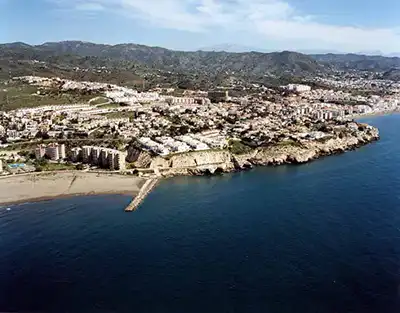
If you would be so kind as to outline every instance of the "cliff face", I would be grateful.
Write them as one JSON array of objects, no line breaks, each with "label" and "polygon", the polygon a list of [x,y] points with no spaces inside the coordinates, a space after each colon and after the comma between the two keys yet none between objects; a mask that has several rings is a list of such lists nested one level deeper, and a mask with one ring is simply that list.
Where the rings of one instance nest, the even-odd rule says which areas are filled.
[{"label": "cliff face", "polygon": [[160,157],[154,158],[150,166],[152,168],[157,168],[162,170],[164,174],[170,175],[189,174],[205,174],[207,173],[212,174],[219,170],[224,171],[231,171],[234,169],[234,165],[232,161],[232,155],[227,151],[196,151],[194,152],[173,155],[168,159]]},{"label": "cliff face", "polygon": [[133,147],[128,149],[127,154],[126,161],[130,163],[134,163],[136,167],[143,168],[145,168],[149,167],[152,161],[152,157],[149,152],[138,149]]},{"label": "cliff face", "polygon": [[329,136],[314,140],[289,140],[279,142],[272,146],[257,148],[247,154],[235,155],[226,150],[214,151],[197,151],[186,153],[173,155],[166,157],[151,157],[149,153],[145,152],[132,152],[127,155],[134,162],[137,167],[149,167],[158,170],[161,174],[166,176],[179,175],[196,175],[213,174],[217,172],[230,172],[236,170],[246,169],[258,165],[265,165],[296,164],[308,162],[322,156],[340,153],[353,149],[379,139],[379,133],[378,129],[367,125],[354,123],[351,129],[346,129],[346,132],[333,133]]},{"label": "cliff face", "polygon": [[286,144],[282,142],[274,146],[256,149],[256,153],[243,156],[234,156],[237,165],[236,166],[243,169],[249,163],[253,165],[277,165],[289,163],[299,164],[311,161],[322,156],[341,153],[359,147],[368,143],[379,139],[379,132],[377,129],[370,126],[366,126],[365,129],[359,129],[355,132],[346,134],[345,136],[332,138],[324,140],[312,140]]},{"label": "cliff face", "polygon": [[188,167],[197,166],[218,165],[231,164],[231,154],[227,151],[200,151],[196,152],[187,154],[172,156],[170,160],[170,166],[173,168]]}]

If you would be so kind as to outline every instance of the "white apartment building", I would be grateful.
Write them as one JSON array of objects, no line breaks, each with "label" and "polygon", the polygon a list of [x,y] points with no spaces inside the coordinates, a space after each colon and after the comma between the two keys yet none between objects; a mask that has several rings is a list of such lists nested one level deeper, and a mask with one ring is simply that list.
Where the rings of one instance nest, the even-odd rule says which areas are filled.
[{"label": "white apartment building", "polygon": [[45,145],[38,145],[35,149],[35,157],[36,159],[40,159],[44,157],[46,152]]},{"label": "white apartment building", "polygon": [[77,162],[82,156],[82,149],[78,147],[76,147],[71,149],[71,159],[73,162]]},{"label": "white apartment building", "polygon": [[170,97],[166,98],[166,100],[169,104],[174,105],[188,105],[195,104],[196,101],[195,98],[185,97]]},{"label": "white apartment building", "polygon": [[52,143],[48,145],[38,145],[35,149],[35,156],[37,160],[46,156],[50,159],[53,160],[61,160],[66,158],[65,145],[56,143]]},{"label": "white apartment building", "polygon": [[72,158],[78,159],[82,155],[83,164],[84,163],[100,166],[98,167],[107,168],[113,170],[122,170],[126,168],[125,161],[126,155],[122,152],[115,149],[110,149],[101,147],[89,146],[83,146],[82,149],[77,147],[72,149]]}]

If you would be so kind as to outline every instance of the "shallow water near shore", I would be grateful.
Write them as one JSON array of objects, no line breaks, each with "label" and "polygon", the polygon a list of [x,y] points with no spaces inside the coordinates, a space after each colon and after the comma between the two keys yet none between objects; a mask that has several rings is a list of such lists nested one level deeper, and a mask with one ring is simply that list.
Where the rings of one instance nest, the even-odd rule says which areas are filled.
[{"label": "shallow water near shore", "polygon": [[215,177],[179,177],[163,181],[146,199],[137,211],[130,213],[122,212],[132,198],[128,196],[90,196],[0,207],[0,311],[147,312],[308,312],[363,312],[397,313],[400,309],[400,114],[362,120],[380,128],[382,140],[345,154],[327,157],[305,165],[258,169]]}]

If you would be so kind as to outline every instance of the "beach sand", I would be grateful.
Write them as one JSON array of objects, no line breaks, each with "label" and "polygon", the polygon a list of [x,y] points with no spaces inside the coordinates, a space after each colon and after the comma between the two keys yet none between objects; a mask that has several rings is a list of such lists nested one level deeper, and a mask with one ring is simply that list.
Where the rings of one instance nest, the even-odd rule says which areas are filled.
[{"label": "beach sand", "polygon": [[377,117],[387,115],[396,114],[400,113],[400,110],[398,109],[394,110],[382,111],[368,113],[360,114],[354,114],[346,116],[347,117],[352,119],[356,119],[372,117]]},{"label": "beach sand", "polygon": [[123,194],[135,196],[139,191],[145,180],[134,176],[126,176],[115,174],[103,174],[74,172],[76,173],[67,172],[69,173],[53,173],[39,174],[19,175],[3,177],[0,180],[0,203],[5,204],[44,200],[60,197],[64,197],[76,195],[103,194]]}]

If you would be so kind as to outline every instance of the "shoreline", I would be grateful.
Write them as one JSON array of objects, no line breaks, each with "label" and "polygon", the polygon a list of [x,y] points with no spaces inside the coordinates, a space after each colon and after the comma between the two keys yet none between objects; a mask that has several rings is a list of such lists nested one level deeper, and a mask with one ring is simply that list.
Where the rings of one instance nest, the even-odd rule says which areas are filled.
[{"label": "shoreline", "polygon": [[30,175],[18,176],[10,176],[0,179],[0,205],[3,206],[32,202],[38,202],[61,198],[67,198],[77,196],[104,195],[127,195],[136,197],[145,181],[146,180],[138,177],[111,174],[69,173],[49,173],[49,175],[37,175],[34,173]]},{"label": "shoreline", "polygon": [[347,116],[346,117],[346,118],[355,119],[365,118],[372,117],[379,117],[389,115],[396,114],[400,113],[400,109],[393,109],[395,110],[384,111],[380,111],[368,113],[360,114],[355,114]]},{"label": "shoreline", "polygon": [[[161,178],[171,178],[177,176],[205,176],[205,174],[212,176],[219,175],[214,173],[192,170],[185,173],[163,175],[157,179],[147,179],[135,176],[130,176],[108,173],[78,172],[74,171],[68,172],[48,172],[30,173],[18,175],[6,176],[1,177],[0,182],[0,207],[5,207],[9,205],[15,205],[29,203],[34,203],[59,199],[66,199],[75,197],[86,196],[119,195],[132,196],[132,199],[125,209],[126,212],[135,211],[146,198],[153,188],[155,188]],[[36,196],[26,196],[8,201],[4,201],[2,184],[6,183],[10,180],[17,180],[22,179],[24,183],[40,183],[46,180],[46,178],[63,179],[63,176],[71,176],[69,181],[70,185],[68,191],[64,193],[50,195]],[[227,173],[244,172],[259,167],[277,167],[281,165],[300,165],[312,162],[318,159],[337,155],[354,150],[362,146],[368,145],[380,139],[376,138],[365,143],[348,147],[346,149],[334,151],[311,158],[302,162],[289,162],[285,161],[274,164],[261,162],[250,167],[241,166],[227,169],[221,173]],[[133,183],[132,189],[128,189],[120,188],[125,185],[113,185],[108,180],[106,185],[112,185],[113,188],[106,188],[106,190],[97,190],[70,192],[70,188],[76,179],[90,177],[91,182],[97,178],[120,180],[128,180]],[[147,191],[145,187],[152,180],[157,182]],[[54,184],[60,184],[57,180]],[[137,199],[138,196],[143,196],[139,199]]]},{"label": "shoreline", "polygon": [[[362,146],[367,145],[379,139],[379,129],[362,123],[357,123],[353,128],[353,132],[346,132],[347,135],[321,140],[288,141],[268,147],[260,147],[243,154],[233,154],[228,150],[198,151],[186,154],[175,155],[167,160],[158,156],[153,158],[149,168],[155,174],[148,178],[106,172],[102,173],[78,172],[46,172],[8,176],[0,179],[0,205],[44,201],[59,198],[90,195],[119,194],[132,196],[133,198],[126,211],[135,210],[145,199],[157,183],[160,177],[211,175],[241,171],[260,166],[277,166],[287,164],[303,164],[327,156],[339,154],[349,150],[354,150]],[[358,127],[355,132],[354,127]]]},{"label": "shoreline", "polygon": [[137,194],[133,194],[130,192],[114,192],[110,191],[112,192],[103,192],[99,193],[95,192],[89,193],[81,193],[69,194],[61,195],[46,197],[37,197],[14,201],[8,202],[0,202],[0,208],[16,205],[32,203],[36,203],[43,202],[60,199],[67,199],[76,197],[95,196],[117,195],[125,196],[129,196],[136,197]]}]

